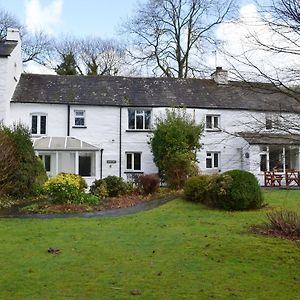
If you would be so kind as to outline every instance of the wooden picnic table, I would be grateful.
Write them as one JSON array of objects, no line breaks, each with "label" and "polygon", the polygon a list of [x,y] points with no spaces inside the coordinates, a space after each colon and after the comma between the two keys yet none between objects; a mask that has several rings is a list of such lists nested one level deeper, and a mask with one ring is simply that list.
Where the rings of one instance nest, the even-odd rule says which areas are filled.
[{"label": "wooden picnic table", "polygon": [[264,174],[265,182],[265,186],[281,186],[281,183],[284,177],[283,174],[277,173],[273,171],[265,171]]},{"label": "wooden picnic table", "polygon": [[299,171],[291,170],[290,171],[286,171],[286,175],[285,173],[286,179],[286,186],[289,186],[294,183],[298,186],[300,186],[300,173]]},{"label": "wooden picnic table", "polygon": [[295,185],[300,186],[300,171],[290,170],[286,170],[285,174],[281,172],[270,171],[266,171],[264,172],[264,176],[265,186],[282,186],[282,182],[284,178],[285,180],[285,184],[287,187],[293,185]]}]

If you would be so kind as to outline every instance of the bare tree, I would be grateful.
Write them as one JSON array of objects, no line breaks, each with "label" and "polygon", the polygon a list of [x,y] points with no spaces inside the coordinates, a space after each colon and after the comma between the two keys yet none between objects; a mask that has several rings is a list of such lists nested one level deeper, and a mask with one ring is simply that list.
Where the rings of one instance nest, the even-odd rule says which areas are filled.
[{"label": "bare tree", "polygon": [[118,41],[110,39],[103,39],[96,37],[78,38],[71,36],[66,36],[59,39],[56,43],[52,55],[52,60],[59,66],[51,64],[53,69],[60,72],[59,74],[72,75],[76,74],[85,75],[90,75],[111,76],[123,74],[125,73],[125,68],[128,69],[126,64],[125,49]]},{"label": "bare tree", "polygon": [[46,33],[41,31],[32,34],[25,30],[25,26],[23,26],[15,16],[4,10],[0,10],[0,40],[5,39],[8,28],[15,28],[19,29],[22,39],[22,49],[23,63],[26,63],[30,61],[34,61],[38,63],[43,65],[47,65],[49,58],[49,54],[52,50],[53,41]]},{"label": "bare tree", "polygon": [[[262,89],[272,89],[276,92],[284,93],[294,98],[300,103],[300,66],[299,62],[300,56],[300,4],[299,0],[270,0],[268,5],[264,6],[257,2],[259,17],[258,25],[248,28],[247,34],[248,46],[239,54],[226,52],[226,45],[220,50],[228,56],[231,63],[231,67],[237,77],[251,85],[251,81],[262,81],[270,84],[262,86]],[[246,71],[239,70],[242,65],[246,66]]]},{"label": "bare tree", "polygon": [[0,40],[4,39],[6,36],[7,28],[16,28],[21,29],[22,27],[17,18],[8,12],[4,10],[0,10]]},{"label": "bare tree", "polygon": [[185,78],[191,76],[193,77],[201,73],[201,63],[198,57],[215,41],[213,31],[216,26],[221,23],[230,16],[234,9],[234,0],[230,1],[216,0],[149,0],[145,3],[140,5],[133,18],[124,24],[124,32],[129,32],[130,46],[130,53],[137,63],[144,64],[152,67],[153,74],[169,77]]},{"label": "bare tree", "polygon": [[117,75],[121,70],[125,63],[125,50],[123,46],[117,41],[112,39],[106,40],[99,38],[91,37],[80,40],[80,55],[82,62],[85,66],[87,75]]},{"label": "bare tree", "polygon": [[80,58],[81,58],[80,54],[81,48],[80,44],[80,40],[73,36],[64,36],[56,41],[51,57],[51,63],[50,67],[56,71],[61,70],[61,66],[63,66],[63,69],[68,70],[72,69],[71,73],[67,71],[66,73],[62,71],[62,72],[59,71],[58,74],[63,75],[73,75],[78,74],[83,75],[84,73],[81,66]]}]

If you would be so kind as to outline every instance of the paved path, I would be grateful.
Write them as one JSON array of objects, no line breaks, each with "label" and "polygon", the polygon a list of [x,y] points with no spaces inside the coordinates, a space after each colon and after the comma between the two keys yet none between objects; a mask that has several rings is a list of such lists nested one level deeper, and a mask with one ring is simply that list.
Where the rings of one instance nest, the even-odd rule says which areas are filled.
[{"label": "paved path", "polygon": [[30,214],[22,215],[18,214],[4,215],[0,216],[0,218],[8,218],[31,219],[44,219],[67,218],[93,218],[110,217],[114,217],[128,215],[133,214],[144,211],[150,210],[160,206],[178,197],[179,196],[171,196],[156,200],[147,201],[132,207],[115,209],[110,210],[93,212],[79,213],[54,214]]}]

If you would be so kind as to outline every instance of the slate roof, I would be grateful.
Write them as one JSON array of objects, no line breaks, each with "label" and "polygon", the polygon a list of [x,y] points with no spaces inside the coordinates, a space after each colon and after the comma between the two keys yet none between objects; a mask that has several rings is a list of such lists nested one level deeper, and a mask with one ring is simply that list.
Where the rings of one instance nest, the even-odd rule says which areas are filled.
[{"label": "slate roof", "polygon": [[300,135],[292,134],[281,134],[263,133],[243,132],[242,132],[238,134],[245,139],[251,146],[251,144],[258,145],[300,145]]},{"label": "slate roof", "polygon": [[17,41],[13,41],[1,40],[0,43],[0,57],[5,57],[9,56],[17,45],[18,42]]},{"label": "slate roof", "polygon": [[147,78],[121,77],[91,76],[66,76],[31,74],[22,74],[12,99],[12,102],[90,105],[109,106],[157,107],[182,106],[194,108],[243,109],[248,110],[271,111],[283,111],[300,112],[300,105],[294,99],[280,93],[263,90],[258,86],[255,88],[250,88],[245,83],[237,82],[231,82],[227,85],[219,85],[212,80],[202,79]]}]

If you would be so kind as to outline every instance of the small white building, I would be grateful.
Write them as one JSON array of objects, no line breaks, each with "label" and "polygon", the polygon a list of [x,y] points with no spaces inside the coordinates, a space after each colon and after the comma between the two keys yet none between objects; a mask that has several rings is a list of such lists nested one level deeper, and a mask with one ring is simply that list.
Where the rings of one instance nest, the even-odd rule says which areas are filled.
[{"label": "small white building", "polygon": [[[204,145],[197,155],[200,170],[205,173],[222,172],[233,169],[243,169],[254,173],[263,185],[263,172],[275,168],[283,173],[288,169],[300,169],[299,151],[300,135],[297,135],[300,107],[299,103],[294,99],[266,88],[267,85],[228,81],[227,72],[218,67],[210,79],[135,78],[95,76],[69,76],[26,74],[22,73],[21,44],[18,31],[10,29],[5,40],[0,43],[0,119],[6,124],[21,122],[30,128],[35,150],[44,162],[48,175],[53,176],[62,171],[82,174],[89,184],[96,178],[101,178],[110,175],[116,175],[129,179],[139,174],[157,172],[148,143],[156,116],[164,113],[166,108],[183,106],[194,116],[196,123],[205,123],[205,131],[200,143]],[[278,124],[282,124],[282,128],[278,130]],[[287,131],[290,122],[292,125]]]}]

